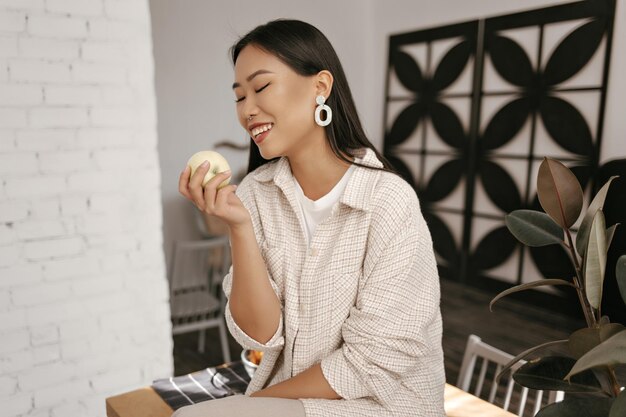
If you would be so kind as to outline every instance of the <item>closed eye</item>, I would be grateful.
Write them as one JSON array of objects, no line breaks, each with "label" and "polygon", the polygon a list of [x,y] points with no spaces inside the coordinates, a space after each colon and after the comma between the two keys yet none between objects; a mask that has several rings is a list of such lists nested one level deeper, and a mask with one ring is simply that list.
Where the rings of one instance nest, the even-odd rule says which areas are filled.
[{"label": "closed eye", "polygon": [[259,93],[269,86],[270,85],[269,81],[265,86],[262,87],[258,90],[255,91],[258,93]]},{"label": "closed eye", "polygon": [[[256,93],[260,93],[261,92],[271,84],[272,83],[267,83],[267,84],[260,88],[261,89],[255,90]],[[240,102],[245,99],[245,95],[244,97],[239,98],[235,100],[236,103]]]}]

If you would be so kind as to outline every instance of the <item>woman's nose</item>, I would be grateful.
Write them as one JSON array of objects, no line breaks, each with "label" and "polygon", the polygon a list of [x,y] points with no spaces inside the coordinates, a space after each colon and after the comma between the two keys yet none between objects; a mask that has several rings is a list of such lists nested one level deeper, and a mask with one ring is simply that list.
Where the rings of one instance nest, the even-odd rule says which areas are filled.
[{"label": "woman's nose", "polygon": [[256,116],[254,115],[258,114],[258,109],[256,103],[251,99],[246,98],[242,107],[241,106],[242,115],[241,115],[244,120],[246,124],[248,123],[250,118]]}]

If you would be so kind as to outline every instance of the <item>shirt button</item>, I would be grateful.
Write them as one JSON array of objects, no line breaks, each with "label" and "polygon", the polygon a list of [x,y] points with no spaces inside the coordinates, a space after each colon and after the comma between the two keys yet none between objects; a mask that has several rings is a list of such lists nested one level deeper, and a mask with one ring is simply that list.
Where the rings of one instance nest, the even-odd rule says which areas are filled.
[{"label": "shirt button", "polygon": [[316,248],[310,248],[309,251],[309,255],[312,256],[317,256],[318,254],[318,249]]}]

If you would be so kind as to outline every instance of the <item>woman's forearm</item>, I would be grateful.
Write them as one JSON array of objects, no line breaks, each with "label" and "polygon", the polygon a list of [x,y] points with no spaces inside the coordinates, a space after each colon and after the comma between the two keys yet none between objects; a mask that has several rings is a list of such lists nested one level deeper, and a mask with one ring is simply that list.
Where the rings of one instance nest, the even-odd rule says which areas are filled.
[{"label": "woman's forearm", "polygon": [[320,364],[316,364],[306,370],[291,378],[280,383],[276,384],[257,392],[253,393],[251,397],[272,397],[296,399],[303,398],[312,398],[339,399],[341,398],[332,388],[324,376]]},{"label": "woman's forearm", "polygon": [[230,311],[234,320],[243,331],[251,337],[261,343],[266,343],[275,333],[279,325],[281,311],[280,302],[270,283],[265,264],[258,246],[251,222],[244,225],[230,228],[230,236],[233,268],[231,293],[229,299]]}]

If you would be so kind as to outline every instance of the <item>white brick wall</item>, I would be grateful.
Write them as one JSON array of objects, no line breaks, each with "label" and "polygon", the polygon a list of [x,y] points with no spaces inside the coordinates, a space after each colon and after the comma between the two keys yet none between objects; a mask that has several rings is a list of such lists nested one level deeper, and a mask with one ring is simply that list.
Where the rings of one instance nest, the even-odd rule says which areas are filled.
[{"label": "white brick wall", "polygon": [[29,38],[23,37],[19,41],[20,56],[27,58],[43,58],[51,60],[70,60],[79,58],[80,46],[80,42],[77,40],[72,40],[68,41],[64,40],[58,40],[42,38]]},{"label": "white brick wall", "polygon": [[0,415],[37,417],[76,416],[105,416],[105,397],[151,383],[153,379],[172,375],[172,346],[167,287],[162,247],[160,185],[157,151],[153,65],[148,0],[0,0]]}]

